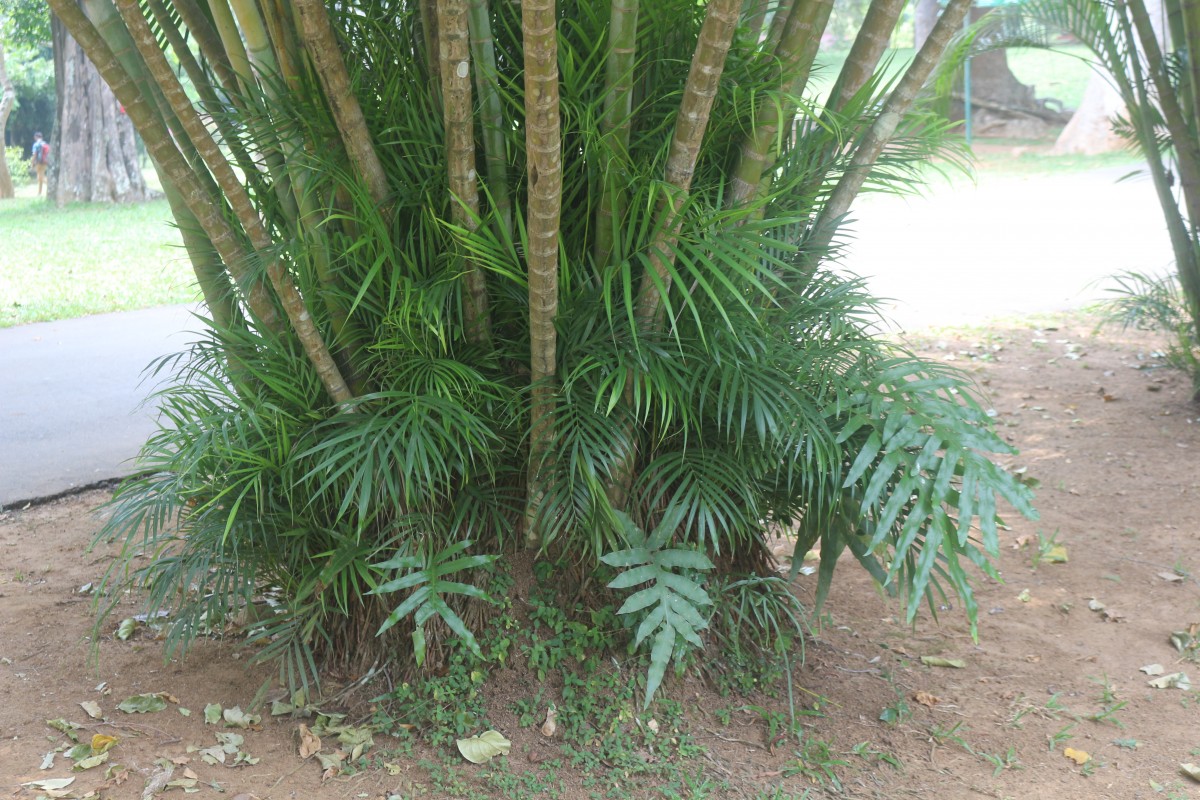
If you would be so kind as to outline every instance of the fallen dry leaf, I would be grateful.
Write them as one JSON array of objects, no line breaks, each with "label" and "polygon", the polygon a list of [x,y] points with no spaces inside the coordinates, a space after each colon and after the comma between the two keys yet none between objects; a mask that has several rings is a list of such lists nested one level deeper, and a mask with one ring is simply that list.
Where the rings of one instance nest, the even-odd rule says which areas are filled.
[{"label": "fallen dry leaf", "polygon": [[1200,766],[1190,763],[1185,763],[1180,765],[1181,772],[1190,778],[1195,781],[1200,782]]},{"label": "fallen dry leaf", "polygon": [[556,721],[557,711],[554,705],[550,704],[547,710],[545,720],[540,730],[543,736],[548,738],[553,737],[556,731]]},{"label": "fallen dry leaf", "polygon": [[1158,572],[1157,576],[1170,583],[1184,582],[1185,578],[1184,576],[1173,572]]},{"label": "fallen dry leaf", "polygon": [[1124,622],[1126,618],[1124,613],[1114,609],[1109,609],[1105,608],[1101,613],[1102,618],[1104,621],[1117,623]]},{"label": "fallen dry leaf", "polygon": [[1072,760],[1078,765],[1082,766],[1092,759],[1088,752],[1067,747],[1063,752],[1064,756]]},{"label": "fallen dry leaf", "polygon": [[96,702],[88,700],[90,701],[79,702],[80,707],[93,719],[100,719],[104,716],[101,707]]},{"label": "fallen dry leaf", "polygon": [[321,750],[322,746],[320,738],[313,734],[306,724],[301,724],[298,730],[300,742],[299,743],[299,754],[302,759],[307,759],[311,757]]},{"label": "fallen dry leaf", "polygon": [[940,698],[927,692],[919,691],[914,694],[914,700],[920,704],[930,707],[937,705],[940,701]]},{"label": "fallen dry leaf", "polygon": [[1150,676],[1155,676],[1164,675],[1165,669],[1161,664],[1155,663],[1140,667],[1139,670]]},{"label": "fallen dry leaf", "polygon": [[950,659],[933,656],[922,656],[920,660],[924,664],[928,666],[961,669],[966,667],[966,662],[961,659]]}]

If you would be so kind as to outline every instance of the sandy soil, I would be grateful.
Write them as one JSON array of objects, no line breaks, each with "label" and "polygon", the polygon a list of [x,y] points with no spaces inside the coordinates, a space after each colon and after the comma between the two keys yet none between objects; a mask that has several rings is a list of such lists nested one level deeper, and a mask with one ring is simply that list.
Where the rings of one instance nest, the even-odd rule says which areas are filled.
[{"label": "sandy soil", "polygon": [[[709,751],[698,763],[707,779],[725,783],[711,797],[749,797],[778,786],[792,796],[904,797],[1083,798],[1196,797],[1200,786],[1180,773],[1180,763],[1200,762],[1200,691],[1151,687],[1142,667],[1155,663],[1200,680],[1200,666],[1182,659],[1168,637],[1200,621],[1198,531],[1197,416],[1184,376],[1153,367],[1158,339],[1109,330],[1098,340],[1086,319],[1063,318],[925,338],[915,344],[936,358],[950,360],[977,376],[1005,436],[1022,451],[1011,463],[1039,482],[1037,523],[1012,517],[998,563],[1004,581],[979,580],[980,641],[974,644],[960,612],[952,607],[910,629],[856,568],[846,564],[823,622],[794,678],[806,698],[820,697],[824,716],[805,717],[806,740],[828,743],[842,791],[789,774],[796,745],[770,747],[761,717],[734,711],[725,725],[713,711],[747,702],[717,696],[697,680],[668,684],[667,691],[691,709],[687,731]],[[71,776],[61,755],[42,771],[43,756],[66,740],[45,721],[62,717],[80,725],[82,739],[98,733],[120,737],[109,760],[129,768],[128,781],[105,781],[105,766],[75,774],[74,794],[139,799],[165,759],[175,759],[175,780],[193,770],[201,797],[216,797],[215,781],[229,798],[370,798],[438,796],[415,761],[384,756],[398,774],[381,767],[323,782],[319,765],[298,757],[295,720],[265,716],[261,730],[240,731],[256,764],[232,768],[203,764],[187,746],[213,746],[215,728],[204,724],[202,709],[209,703],[246,706],[266,674],[247,670],[233,641],[202,641],[187,660],[163,662],[157,643],[139,637],[122,642],[108,629],[99,632],[99,660],[89,663],[92,616],[80,586],[99,580],[110,558],[103,548],[87,553],[103,491],[0,515],[0,793],[34,798],[24,782]],[[513,768],[556,746],[541,740],[535,728],[517,728],[511,712],[497,711],[496,720],[512,720]],[[114,709],[123,697],[165,691],[179,702],[157,713],[130,716]],[[519,670],[487,687],[495,706],[532,693],[526,674]],[[1066,563],[1039,561],[1039,536],[1065,547]],[[963,668],[927,667],[922,656],[962,660]],[[565,775],[565,797],[583,796],[578,776]],[[1092,760],[1081,766],[1064,755],[1066,747],[1086,752]],[[797,591],[811,602],[813,578],[801,578]],[[78,703],[97,702],[102,718],[92,720]]]}]

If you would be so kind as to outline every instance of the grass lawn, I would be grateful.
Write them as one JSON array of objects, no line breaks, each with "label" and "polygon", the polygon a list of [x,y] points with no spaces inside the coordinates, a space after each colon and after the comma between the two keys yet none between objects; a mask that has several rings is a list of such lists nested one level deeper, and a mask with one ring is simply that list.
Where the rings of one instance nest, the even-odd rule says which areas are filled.
[{"label": "grass lawn", "polygon": [[59,210],[42,199],[23,196],[0,203],[0,327],[193,301],[198,297],[193,273],[185,257],[178,232],[170,225],[170,213],[165,199],[135,205],[75,204]]}]

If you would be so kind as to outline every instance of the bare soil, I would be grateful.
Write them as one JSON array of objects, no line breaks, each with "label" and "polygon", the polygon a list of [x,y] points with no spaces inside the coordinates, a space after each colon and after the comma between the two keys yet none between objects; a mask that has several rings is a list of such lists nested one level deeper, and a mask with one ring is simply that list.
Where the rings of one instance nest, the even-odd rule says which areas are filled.
[{"label": "bare soil", "polygon": [[[821,715],[803,717],[812,755],[826,743],[836,781],[820,785],[796,771],[796,742],[769,741],[764,716],[741,709],[768,703],[786,715],[787,699],[721,697],[697,678],[667,683],[666,692],[689,709],[683,732],[707,750],[690,771],[710,781],[709,797],[800,796],[897,797],[1088,798],[1197,797],[1200,786],[1180,772],[1180,764],[1200,761],[1200,690],[1152,687],[1142,667],[1153,664],[1200,679],[1200,666],[1182,658],[1168,637],[1200,621],[1198,471],[1197,408],[1184,375],[1156,367],[1157,336],[1108,330],[1096,339],[1089,319],[1064,317],[925,337],[913,345],[934,358],[952,360],[975,375],[1005,437],[1021,451],[1010,463],[1038,482],[1039,522],[1010,517],[998,563],[1003,582],[980,577],[975,586],[981,610],[979,643],[975,643],[959,608],[945,608],[911,628],[854,564],[845,563],[821,624],[793,678],[804,707],[820,706]],[[92,492],[0,515],[0,791],[12,797],[36,797],[26,782],[72,775],[61,754],[43,771],[43,757],[66,740],[45,721],[62,717],[81,725],[82,739],[99,732],[120,737],[109,759],[130,769],[123,784],[105,780],[106,765],[75,774],[74,795],[139,799],[163,758],[176,759],[175,779],[192,769],[201,796],[238,798],[369,798],[442,796],[413,757],[389,756],[387,737],[376,737],[380,766],[322,782],[320,766],[297,755],[297,720],[264,715],[261,730],[241,731],[255,764],[231,768],[204,764],[186,747],[214,745],[214,727],[203,724],[206,703],[246,707],[268,673],[248,668],[235,640],[202,640],[186,660],[163,661],[158,644],[143,637],[121,642],[110,629],[101,630],[97,662],[89,661],[93,615],[80,586],[98,581],[112,557],[103,547],[87,552],[106,493]],[[560,746],[531,727],[519,727],[509,704],[536,691],[519,663],[487,684],[493,720],[512,741],[511,768],[547,759]],[[125,715],[114,706],[132,694],[167,692],[179,703],[152,714]],[[580,776],[563,767],[557,797],[587,797]],[[461,777],[480,797],[499,796],[472,776],[476,767],[463,763]],[[800,577],[796,591],[810,605],[815,577]],[[1065,548],[1065,564],[1044,559],[1052,539]],[[925,665],[922,656],[962,661],[962,668]],[[92,720],[78,703],[98,702],[103,716]],[[1063,754],[1068,747],[1091,757],[1083,766]]]}]

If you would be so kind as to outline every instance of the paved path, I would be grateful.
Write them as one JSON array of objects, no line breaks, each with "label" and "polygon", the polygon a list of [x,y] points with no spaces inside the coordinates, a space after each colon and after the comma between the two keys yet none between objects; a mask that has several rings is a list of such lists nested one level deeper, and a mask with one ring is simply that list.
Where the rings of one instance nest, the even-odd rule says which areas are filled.
[{"label": "paved path", "polygon": [[[902,329],[981,323],[991,318],[1075,308],[1103,294],[1099,282],[1119,270],[1165,271],[1172,261],[1157,202],[1148,181],[1116,182],[1125,169],[1113,169],[1079,174],[1017,178],[984,176],[978,185],[937,186],[928,198],[867,197],[854,211],[858,233],[845,266],[866,279],[876,296],[892,298],[885,311]],[[152,388],[141,381],[143,369],[158,356],[183,350],[199,326],[183,306],[0,329],[0,506],[10,506],[127,474],[133,457],[153,429],[152,412],[139,406]]]},{"label": "paved path", "polygon": [[902,198],[866,195],[851,213],[855,235],[844,263],[847,269],[865,278],[874,295],[888,299],[884,312],[902,329],[980,324],[992,318],[1020,316],[1082,307],[1105,296],[1109,276],[1128,269],[1162,275],[1173,267],[1173,259],[1161,212],[1149,178],[1139,177],[1118,181],[1132,168],[1117,167],[1079,173],[1027,176],[981,175],[977,186],[959,178],[953,187],[939,181],[928,197]]},{"label": "paved path", "polygon": [[152,410],[140,406],[153,387],[142,380],[144,370],[156,357],[185,349],[192,336],[181,332],[201,328],[186,305],[0,329],[0,507],[8,507],[128,474],[131,459],[154,428]]}]

